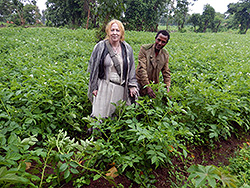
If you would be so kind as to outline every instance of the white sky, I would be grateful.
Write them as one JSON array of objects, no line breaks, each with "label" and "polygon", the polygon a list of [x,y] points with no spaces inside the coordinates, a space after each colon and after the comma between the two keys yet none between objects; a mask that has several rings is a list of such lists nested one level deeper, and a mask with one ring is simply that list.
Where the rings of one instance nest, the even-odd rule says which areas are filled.
[{"label": "white sky", "polygon": [[45,4],[47,0],[37,0],[37,5],[41,13],[43,9],[44,11],[46,9],[46,5]]},{"label": "white sky", "polygon": [[190,14],[194,13],[198,13],[202,14],[204,6],[204,5],[209,4],[215,9],[215,12],[225,13],[227,10],[227,5],[231,3],[236,3],[240,1],[238,0],[199,0],[193,3],[195,4],[192,6],[190,6],[190,10],[189,12]]},{"label": "white sky", "polygon": [[[189,12],[190,14],[194,13],[198,13],[202,14],[204,6],[204,5],[209,4],[214,8],[216,12],[225,13],[227,10],[227,5],[230,3],[235,3],[239,1],[240,0],[197,0],[194,4],[193,6],[190,6],[190,10]],[[48,0],[37,0],[37,5],[41,11],[46,9],[46,7],[45,2]]]}]

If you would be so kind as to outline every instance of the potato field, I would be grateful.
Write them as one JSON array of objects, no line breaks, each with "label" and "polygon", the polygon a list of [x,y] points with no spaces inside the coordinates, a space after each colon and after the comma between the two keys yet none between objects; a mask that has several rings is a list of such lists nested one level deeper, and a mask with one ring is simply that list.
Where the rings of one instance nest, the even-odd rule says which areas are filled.
[{"label": "potato field", "polygon": [[[0,29],[0,187],[65,187],[69,184],[73,187],[88,187],[91,183],[104,180],[114,187],[129,187],[121,182],[117,183],[114,174],[107,176],[107,172],[112,168],[117,172],[118,177],[124,177],[131,182],[130,187],[155,187],[157,180],[154,171],[159,168],[165,168],[170,170],[168,187],[237,187],[250,186],[250,153],[249,140],[246,141],[238,159],[234,158],[231,166],[221,166],[191,165],[189,160],[192,156],[189,147],[206,145],[212,148],[219,140],[226,140],[235,135],[240,138],[245,135],[249,135],[250,127],[250,34],[242,35],[231,33],[170,33],[170,41],[165,47],[170,55],[170,65],[172,81],[169,94],[165,89],[163,84],[151,85],[158,96],[154,99],[140,97],[136,105],[128,106],[122,103],[118,106],[115,117],[104,119],[100,122],[89,117],[91,110],[91,104],[87,97],[89,73],[87,72],[88,62],[93,48],[96,43],[95,30],[54,28],[39,28],[8,27]],[[125,40],[133,47],[136,66],[140,45],[147,43],[154,43],[155,33],[145,32],[126,31]],[[172,158],[177,158],[185,164],[184,173],[177,176],[177,172],[172,171],[174,164]],[[86,134],[89,127],[97,128],[92,135]],[[174,182],[170,177],[175,177]]]}]

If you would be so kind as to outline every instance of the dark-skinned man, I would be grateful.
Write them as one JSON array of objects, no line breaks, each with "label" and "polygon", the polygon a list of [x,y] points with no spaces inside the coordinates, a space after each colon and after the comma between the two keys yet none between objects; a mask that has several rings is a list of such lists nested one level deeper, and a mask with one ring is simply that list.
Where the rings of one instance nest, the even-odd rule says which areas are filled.
[{"label": "dark-skinned man", "polygon": [[138,65],[136,71],[136,77],[140,87],[140,95],[143,96],[148,95],[152,98],[154,98],[157,96],[150,86],[144,87],[147,85],[151,83],[152,82],[155,84],[159,83],[159,73],[162,72],[163,80],[166,85],[167,91],[168,93],[170,88],[171,82],[171,78],[169,66],[168,67],[169,61],[169,55],[167,51],[164,47],[168,42],[170,38],[170,37],[169,33],[165,30],[160,30],[156,35],[155,39],[155,43],[151,44],[146,44],[141,46],[140,51],[138,57]]}]

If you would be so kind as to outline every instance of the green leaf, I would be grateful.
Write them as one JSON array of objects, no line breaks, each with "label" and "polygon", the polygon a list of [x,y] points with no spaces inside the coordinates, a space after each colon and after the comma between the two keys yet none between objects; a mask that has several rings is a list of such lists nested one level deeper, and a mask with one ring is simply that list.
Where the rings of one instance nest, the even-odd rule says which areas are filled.
[{"label": "green leaf", "polygon": [[9,119],[10,118],[7,113],[1,113],[0,115],[0,119]]},{"label": "green leaf", "polygon": [[209,134],[209,138],[215,138],[213,137],[217,138],[218,136],[219,135],[215,132],[213,132]]},{"label": "green leaf", "polygon": [[22,155],[18,153],[14,152],[8,152],[6,156],[6,160],[12,160],[16,161],[20,159],[21,159]]},{"label": "green leaf", "polygon": [[63,172],[64,171],[68,168],[68,164],[67,163],[63,163],[59,168],[59,172]]},{"label": "green leaf", "polygon": [[76,118],[77,117],[76,114],[72,113],[71,114],[70,113],[71,117]]},{"label": "green leaf", "polygon": [[157,150],[161,150],[162,148],[162,146],[158,145],[156,145],[155,148]]},{"label": "green leaf", "polygon": [[138,141],[143,140],[145,138],[147,138],[143,135],[140,135],[138,139]]},{"label": "green leaf", "polygon": [[185,158],[187,157],[187,153],[185,149],[183,149],[183,154]]},{"label": "green leaf", "polygon": [[40,156],[44,158],[47,156],[47,153],[43,151],[45,150],[41,148],[37,149],[36,148],[35,152],[37,156]]},{"label": "green leaf", "polygon": [[93,178],[93,182],[94,181],[100,178],[102,176],[100,174],[96,174]]},{"label": "green leaf", "polygon": [[76,168],[79,166],[77,162],[73,161],[71,161],[70,164],[71,167]]},{"label": "green leaf", "polygon": [[0,134],[0,147],[2,144],[2,146],[6,144],[6,139],[4,135],[2,134]]},{"label": "green leaf", "polygon": [[70,168],[70,171],[74,174],[79,174],[79,171],[78,170],[74,168]]},{"label": "green leaf", "polygon": [[15,133],[11,133],[10,137],[8,139],[8,144],[11,144],[9,145],[16,143],[17,143],[18,139]]},{"label": "green leaf", "polygon": [[82,180],[82,184],[83,183],[87,185],[89,185],[91,181],[90,179],[86,179]]},{"label": "green leaf", "polygon": [[70,170],[68,168],[64,173],[64,179],[67,179],[70,175]]},{"label": "green leaf", "polygon": [[160,152],[157,151],[157,153],[160,157],[165,158],[166,158],[166,155],[164,153]]},{"label": "green leaf", "polygon": [[200,176],[195,179],[195,187],[198,187],[204,185],[206,181],[206,176],[204,175],[205,176]]},{"label": "green leaf", "polygon": [[158,160],[158,159],[155,154],[151,159],[152,164],[156,163]]},{"label": "green leaf", "polygon": [[149,155],[155,155],[155,151],[154,150],[150,150],[146,153]]},{"label": "green leaf", "polygon": [[38,141],[35,137],[28,137],[30,138],[26,138],[21,141],[22,144],[26,144],[33,145]]},{"label": "green leaf", "polygon": [[208,176],[207,179],[210,186],[212,186],[212,188],[215,188],[216,186],[216,180],[215,179]]},{"label": "green leaf", "polygon": [[34,119],[26,118],[25,123],[26,124],[32,124],[33,120]]},{"label": "green leaf", "polygon": [[3,177],[7,172],[7,168],[4,166],[0,168],[0,177]]},{"label": "green leaf", "polygon": [[128,166],[127,162],[126,164],[123,164],[122,168],[122,172],[124,172],[124,171]]},{"label": "green leaf", "polygon": [[4,182],[15,183],[21,183],[28,184],[30,181],[26,178],[19,176],[16,175],[11,173],[12,174],[7,174],[4,176],[0,178],[0,182]]},{"label": "green leaf", "polygon": [[133,123],[132,120],[129,119],[129,120],[124,121],[127,122],[125,123],[129,125]]}]

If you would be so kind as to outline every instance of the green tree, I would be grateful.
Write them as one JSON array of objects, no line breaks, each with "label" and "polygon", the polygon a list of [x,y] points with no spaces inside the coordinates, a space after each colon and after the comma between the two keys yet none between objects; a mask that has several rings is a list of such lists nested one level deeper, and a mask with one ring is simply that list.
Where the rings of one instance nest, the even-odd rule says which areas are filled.
[{"label": "green tree", "polygon": [[43,10],[42,9],[41,21],[44,25],[45,23],[46,19],[45,16],[45,12],[47,11]]},{"label": "green tree", "polygon": [[165,11],[167,6],[170,2],[170,0],[126,0],[124,1],[126,6],[125,16],[123,20],[126,24],[126,29],[133,30],[155,31],[157,30],[158,24],[161,16]]},{"label": "green tree", "polygon": [[215,15],[215,11],[213,7],[211,5],[207,4],[204,6],[204,10],[202,16],[202,32],[206,32],[207,28],[210,27],[212,28],[212,24],[214,21]]},{"label": "green tree", "polygon": [[25,24],[24,14],[23,7],[24,9],[24,5],[22,1],[17,0],[13,0],[12,4],[12,8],[13,12],[16,12],[20,20],[20,24],[23,25]]},{"label": "green tree", "polygon": [[47,0],[46,4],[47,8],[46,13],[46,19],[51,22],[53,26],[54,26],[75,25],[80,26],[82,22],[82,17],[83,19],[84,13],[83,15],[84,10],[83,6],[85,1],[83,0],[68,0],[64,1],[56,0]]},{"label": "green tree", "polygon": [[144,20],[142,15],[144,11],[145,5],[142,0],[136,0],[138,1],[130,0],[126,0],[125,2],[126,6],[125,17],[123,20],[125,24],[126,29],[131,30],[141,31],[145,29],[144,28],[143,20]]},{"label": "green tree", "polygon": [[97,3],[97,8],[98,20],[102,22],[106,25],[109,20],[113,18],[121,19],[122,14],[125,10],[125,6],[124,5],[123,0],[98,0]]},{"label": "green tree", "polygon": [[235,24],[234,22],[234,18],[232,17],[235,17],[231,14],[227,14],[227,15],[224,21],[225,21],[225,25],[227,29],[238,29],[238,24]]},{"label": "green tree", "polygon": [[215,13],[214,22],[212,24],[212,28],[213,32],[216,32],[217,33],[219,29],[219,28],[224,21],[225,17],[225,15],[220,13]]},{"label": "green tree", "polygon": [[[39,19],[40,17],[39,11],[36,5],[36,1],[34,0],[30,1],[26,0],[0,0],[0,8],[1,6],[0,13],[0,17],[1,21],[9,21],[13,20],[16,24],[20,25],[24,25],[26,22],[26,18],[28,23],[35,23],[35,20]],[[33,19],[31,22],[31,18]]]},{"label": "green tree", "polygon": [[184,27],[184,23],[185,25],[186,18],[188,11],[188,7],[190,3],[189,4],[188,0],[177,0],[177,4],[175,9],[174,12],[174,16],[175,22],[176,22],[178,26],[178,30],[181,31]]},{"label": "green tree", "polygon": [[188,21],[188,23],[191,23],[192,24],[194,28],[194,32],[197,32],[197,28],[196,27],[201,25],[201,15],[199,13],[196,13],[192,14]]},{"label": "green tree", "polygon": [[67,25],[74,26],[83,26],[87,28],[91,25],[94,27],[101,27],[100,32],[103,34],[105,27],[104,27],[110,19],[115,18],[119,19],[125,10],[123,0],[68,0],[64,1],[56,0],[47,0],[46,5],[47,7],[45,15],[46,15],[47,24],[58,27],[59,26],[63,26]]},{"label": "green tree", "polygon": [[23,9],[23,16],[26,23],[33,24],[37,23],[39,18],[42,16],[40,15],[38,7],[35,5],[30,4],[26,4]]},{"label": "green tree", "polygon": [[233,20],[234,24],[238,25],[240,30],[239,33],[243,34],[247,34],[246,33],[249,28],[250,24],[250,0],[241,0],[237,3],[231,3],[228,5],[228,9],[227,12],[232,15],[233,15]]},{"label": "green tree", "polygon": [[178,25],[178,29],[181,30],[184,28],[187,19],[188,21],[189,19],[190,14],[187,14],[188,12],[189,7],[192,6],[194,1],[198,1],[196,0],[168,0],[162,16],[160,22],[161,24],[164,23],[166,24],[166,28],[168,31],[168,26],[170,23]]},{"label": "green tree", "polygon": [[0,0],[0,8],[1,6],[0,11],[0,21],[7,22],[5,21],[9,21],[10,15],[12,14],[11,3],[9,0]]},{"label": "green tree", "polygon": [[104,39],[105,35],[106,35],[105,30],[106,24],[112,19],[121,19],[122,14],[125,10],[125,8],[123,0],[97,0],[95,8],[95,15],[97,19],[97,22],[101,23],[98,25],[100,25],[96,35],[98,41]]},{"label": "green tree", "polygon": [[96,23],[96,18],[93,13],[93,9],[94,11],[93,7],[96,7],[94,6],[95,4],[95,0],[86,0],[84,6],[84,8],[85,16],[87,11],[87,17],[86,24],[85,28],[88,29],[90,24],[89,24],[90,22],[91,17],[92,19],[92,23],[95,27]]},{"label": "green tree", "polygon": [[46,4],[47,8],[45,13],[46,21],[47,19],[47,24],[49,23],[53,26],[63,26],[68,25],[72,27],[78,27],[82,26],[87,28],[88,30],[90,23],[89,25],[91,18],[93,22],[95,22],[95,18],[94,16],[96,11],[95,8],[98,3],[97,1],[93,0],[69,0],[65,1],[55,0],[47,0]]},{"label": "green tree", "polygon": [[174,11],[174,8],[175,0],[169,1],[169,5],[168,3],[165,13],[164,11],[164,17],[167,19],[166,24],[166,29],[168,30],[169,25],[170,21],[173,21],[173,15],[172,15]]}]

